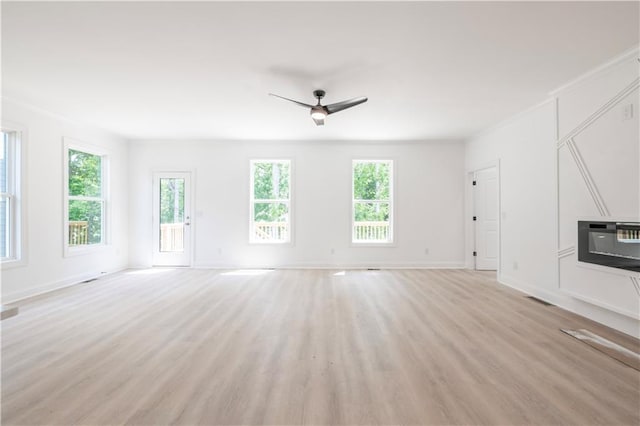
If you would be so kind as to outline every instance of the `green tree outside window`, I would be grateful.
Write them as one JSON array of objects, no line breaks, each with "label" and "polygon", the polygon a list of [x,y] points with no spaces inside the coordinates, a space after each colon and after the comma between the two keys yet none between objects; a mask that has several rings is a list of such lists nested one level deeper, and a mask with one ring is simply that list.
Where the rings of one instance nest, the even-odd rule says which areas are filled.
[{"label": "green tree outside window", "polygon": [[354,224],[352,241],[379,242],[389,242],[391,238],[390,228],[391,208],[391,193],[392,161],[353,161],[353,220]]},{"label": "green tree outside window", "polygon": [[289,240],[290,184],[290,160],[275,160],[273,161],[252,161],[252,211],[251,235],[254,242],[283,242]]},{"label": "green tree outside window", "polygon": [[104,207],[102,184],[102,157],[97,155],[73,149],[68,149],[68,189],[69,193],[68,208],[69,232],[69,245],[81,245],[98,244],[102,242]]}]

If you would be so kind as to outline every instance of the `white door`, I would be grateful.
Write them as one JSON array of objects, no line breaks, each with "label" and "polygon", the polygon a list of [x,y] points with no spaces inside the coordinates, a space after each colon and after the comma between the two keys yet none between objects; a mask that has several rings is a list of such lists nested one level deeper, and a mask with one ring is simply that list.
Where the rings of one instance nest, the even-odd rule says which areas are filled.
[{"label": "white door", "polygon": [[187,172],[156,172],[153,177],[153,266],[191,266],[191,219],[190,206],[191,174]]},{"label": "white door", "polygon": [[498,227],[499,212],[498,191],[498,179],[496,166],[475,172],[474,200],[476,268],[476,270],[497,270],[499,238]]}]

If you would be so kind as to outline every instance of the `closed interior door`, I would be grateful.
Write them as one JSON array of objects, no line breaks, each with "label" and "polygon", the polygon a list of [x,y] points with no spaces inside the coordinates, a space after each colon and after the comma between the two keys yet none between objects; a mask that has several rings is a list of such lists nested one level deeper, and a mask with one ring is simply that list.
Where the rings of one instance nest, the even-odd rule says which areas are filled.
[{"label": "closed interior door", "polygon": [[191,266],[191,230],[190,197],[191,181],[189,172],[160,172],[154,174],[153,185],[153,265],[158,266]]},{"label": "closed interior door", "polygon": [[475,224],[476,269],[481,270],[496,270],[498,261],[499,233],[498,225],[499,215],[498,208],[499,204],[498,199],[498,179],[496,166],[475,172],[475,178],[476,184],[474,188],[474,216],[476,217]]}]

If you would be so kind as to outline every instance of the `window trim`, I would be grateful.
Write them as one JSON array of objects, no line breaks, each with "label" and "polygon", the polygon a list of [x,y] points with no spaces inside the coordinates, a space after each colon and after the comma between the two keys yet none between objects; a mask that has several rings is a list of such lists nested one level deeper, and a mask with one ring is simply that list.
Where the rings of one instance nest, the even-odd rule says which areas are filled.
[{"label": "window trim", "polygon": [[[253,158],[249,160],[249,245],[266,245],[289,246],[293,245],[294,237],[293,203],[294,193],[293,185],[294,173],[294,161],[290,158],[277,158]],[[288,205],[288,222],[289,230],[287,239],[280,241],[270,241],[258,240],[254,238],[254,221],[255,203],[283,203]],[[289,163],[289,196],[288,200],[284,199],[254,199],[255,192],[254,183],[254,165],[257,163]]]},{"label": "window trim", "polygon": [[[64,257],[69,257],[93,253],[104,250],[104,248],[110,244],[110,214],[109,161],[110,154],[106,149],[77,140],[72,138],[64,137],[63,142],[63,252]],[[99,201],[103,202],[102,227],[102,241],[97,244],[91,244],[83,246],[70,247],[68,243],[69,237],[69,198],[78,200]],[[98,200],[96,197],[74,196],[69,196],[69,168],[68,153],[70,149],[79,151],[101,157],[101,196]]]},{"label": "window trim", "polygon": [[27,233],[26,208],[26,157],[25,153],[26,149],[27,131],[23,126],[3,120],[0,127],[3,132],[14,133],[10,147],[11,152],[10,156],[13,160],[9,165],[9,185],[7,194],[12,198],[10,223],[9,227],[11,235],[9,245],[10,257],[0,259],[2,269],[7,269],[26,265],[27,261],[27,253],[25,249],[25,244]]},{"label": "window trim", "polygon": [[[350,216],[351,214],[349,231],[351,247],[396,247],[395,238],[395,173],[396,169],[395,165],[396,161],[394,158],[384,157],[386,158],[353,158],[351,162],[351,186],[350,193],[351,201]],[[355,205],[362,202],[369,203],[389,203],[389,229],[388,234],[389,238],[385,241],[375,241],[371,240],[363,241],[354,240],[355,212]],[[390,168],[389,196],[388,200],[355,200],[354,173],[355,165],[360,163],[384,163],[389,164]]]}]

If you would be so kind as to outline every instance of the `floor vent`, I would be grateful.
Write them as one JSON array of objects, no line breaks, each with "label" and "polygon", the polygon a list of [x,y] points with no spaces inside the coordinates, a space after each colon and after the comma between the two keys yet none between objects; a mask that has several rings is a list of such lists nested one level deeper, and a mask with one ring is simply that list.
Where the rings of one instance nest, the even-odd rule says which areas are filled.
[{"label": "floor vent", "polygon": [[541,304],[545,306],[556,306],[551,303],[545,301],[541,299],[537,298],[533,296],[525,296],[531,300]]},{"label": "floor vent", "polygon": [[99,278],[92,278],[81,282],[82,283],[89,283],[97,280]]},{"label": "floor vent", "polygon": [[367,268],[368,271],[380,271],[380,268]]},{"label": "floor vent", "polygon": [[559,330],[575,338],[610,357],[636,370],[640,371],[640,355],[634,351],[602,337],[585,329],[572,330],[568,329],[561,329]]}]

